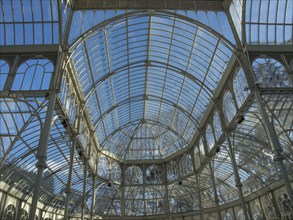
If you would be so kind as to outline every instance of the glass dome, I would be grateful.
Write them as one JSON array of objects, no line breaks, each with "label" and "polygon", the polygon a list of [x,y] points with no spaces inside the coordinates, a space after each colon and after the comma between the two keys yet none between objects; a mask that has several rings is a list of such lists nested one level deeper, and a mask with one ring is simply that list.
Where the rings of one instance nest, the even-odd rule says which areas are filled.
[{"label": "glass dome", "polygon": [[293,93],[292,58],[293,2],[289,0],[195,0],[191,1],[171,0],[110,0],[5,0],[0,2],[0,219],[92,220],[97,219],[113,220],[117,219],[134,220],[159,219],[163,220],[248,219],[293,219],[292,203],[293,199]]},{"label": "glass dome", "polygon": [[141,12],[137,13],[132,12],[122,18],[113,19],[108,23],[103,22],[86,32],[74,42],[71,48],[72,54],[71,58],[86,98],[86,102],[102,151],[110,152],[122,160],[149,159],[163,159],[179,150],[187,148],[208,104],[209,103],[232,54],[232,46],[218,35],[209,32],[192,20],[188,20],[169,12],[150,15]]}]

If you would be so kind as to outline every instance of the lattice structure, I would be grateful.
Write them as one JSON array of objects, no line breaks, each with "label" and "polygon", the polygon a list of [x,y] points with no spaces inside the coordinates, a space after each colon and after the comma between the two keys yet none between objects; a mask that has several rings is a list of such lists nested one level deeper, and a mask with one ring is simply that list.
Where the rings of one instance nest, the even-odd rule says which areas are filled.
[{"label": "lattice structure", "polygon": [[293,44],[292,40],[293,20],[293,0],[287,0],[126,0],[0,0],[0,219],[44,219],[48,220],[67,219],[161,219],[165,220],[186,219],[293,219],[293,178]]}]

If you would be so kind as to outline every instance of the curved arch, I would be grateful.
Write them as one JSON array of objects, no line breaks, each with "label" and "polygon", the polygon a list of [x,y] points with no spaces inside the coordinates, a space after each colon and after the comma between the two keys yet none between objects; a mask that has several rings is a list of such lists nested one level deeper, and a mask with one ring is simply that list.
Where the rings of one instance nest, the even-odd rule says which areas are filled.
[{"label": "curved arch", "polygon": [[[56,197],[56,192],[59,192],[60,186],[60,185],[64,184],[60,181],[60,177],[56,175],[57,173],[63,169],[64,165],[67,165],[67,163],[63,163],[56,166],[48,167],[48,173],[51,173],[45,177],[45,179],[49,176],[55,175],[54,176],[58,184],[55,185],[56,182],[54,181],[55,188],[53,193],[52,189],[50,194],[50,188],[48,189],[43,186],[42,195],[40,195],[40,199],[42,199],[42,201],[46,201],[47,205],[46,207],[51,206],[62,206],[62,202],[60,202],[60,198]],[[26,147],[25,151],[23,155],[22,154],[18,156],[18,159],[23,161],[23,159],[27,160],[23,162],[17,167],[25,168],[30,174],[33,169],[35,169],[33,167],[35,163],[33,157],[34,151],[31,150],[32,146],[30,148],[29,143],[26,146]],[[33,177],[29,178],[30,175],[27,176],[28,181],[26,181],[27,186],[33,185],[32,183],[34,182]],[[62,154],[66,161],[66,155],[68,155],[68,151],[63,151]],[[24,194],[24,195],[28,195],[29,193],[32,189],[28,189]],[[39,139],[37,138],[32,138],[30,134],[28,136],[34,140],[35,141]],[[52,125],[56,119],[57,115],[53,118]],[[56,130],[56,125],[52,132],[56,135],[57,134],[53,131]],[[60,140],[59,135],[56,140],[59,143]],[[59,147],[64,149],[64,145],[63,147],[59,145]],[[61,161],[56,160],[56,164]],[[51,140],[51,144],[55,144],[53,142]],[[28,172],[24,172],[23,175],[27,173]],[[50,153],[51,155],[51,159],[52,157],[52,153]],[[55,158],[55,155],[53,155],[53,158]],[[29,158],[28,160],[25,158]],[[50,145],[49,148],[50,150]]]},{"label": "curved arch", "polygon": [[49,56],[45,55],[41,54],[43,55],[35,55],[30,57],[24,56],[26,57],[21,57],[21,59],[19,63],[18,64],[17,68],[18,68],[24,63],[30,60],[39,59],[45,59],[49,61],[49,62],[53,64],[54,67],[55,63],[55,59]]},{"label": "curved arch", "polygon": [[[259,155],[265,150],[268,143],[260,138],[256,138],[250,134],[247,134],[243,135],[243,133],[239,132],[236,127],[236,129],[233,133],[232,140],[232,147],[236,149],[245,147],[247,146],[241,146],[242,140],[245,139],[246,141],[250,141],[248,143],[251,147],[253,144],[252,145],[253,142],[255,146],[251,155],[253,157],[257,154],[258,155],[255,160],[262,162],[263,160]],[[253,161],[251,157],[249,164],[252,164],[253,168],[242,165],[239,169],[244,171],[256,180],[266,191],[270,189],[265,188],[267,186],[267,185],[263,179],[262,179],[264,175],[267,179],[268,174],[269,175],[275,172],[277,172],[272,170],[273,166],[268,164],[268,161],[265,161],[261,164],[257,164],[256,168],[253,163],[251,161]],[[260,116],[253,112],[248,111],[248,113],[249,113],[253,115],[252,120],[258,120],[258,123],[264,128],[263,122],[260,117]],[[261,175],[259,175],[258,168],[260,168],[262,172],[261,171]],[[230,152],[228,151],[229,156],[230,156]],[[260,145],[256,145],[256,143],[258,144]],[[241,139],[240,141],[238,140]]]},{"label": "curved arch", "polygon": [[159,184],[163,182],[163,171],[162,167],[155,164],[147,167],[145,171],[146,181],[147,184]]},{"label": "curved arch", "polygon": [[[137,10],[139,11],[134,11],[119,15],[111,19],[109,19],[96,25],[88,30],[84,33],[79,36],[73,41],[71,43],[69,46],[71,52],[81,43],[85,40],[93,35],[95,31],[96,31],[100,28],[115,21],[121,20],[126,17],[128,18],[132,16],[136,17],[149,16],[154,16],[149,14],[144,10]],[[236,46],[226,38],[225,37],[206,25],[200,22],[183,15],[178,14],[168,11],[156,10],[157,14],[154,15],[159,15],[169,17],[176,17],[180,18],[180,19],[199,26],[200,27],[216,36],[218,38],[223,40],[227,47],[231,47],[232,50],[236,49]]]},{"label": "curved arch", "polygon": [[[11,61],[8,59],[4,57],[1,57],[0,60],[0,64],[2,60],[3,64],[2,62],[2,65],[6,64],[5,65],[7,64],[10,71],[11,65]],[[1,68],[1,63],[0,66]]]},{"label": "curved arch", "polygon": [[[128,70],[129,66],[140,67],[145,67],[146,65],[149,67],[153,67],[151,66],[158,67],[165,67],[167,71],[168,70],[172,70],[180,75],[184,76],[188,78],[193,82],[199,85],[203,85],[203,90],[204,90],[208,93],[206,94],[211,94],[214,92],[211,89],[193,75],[190,73],[183,70],[182,69],[171,64],[167,64],[160,61],[152,60],[140,60],[142,61],[137,61],[120,66],[120,67],[109,72],[100,78],[93,86],[89,91],[85,92],[85,102],[89,101],[88,100],[95,91],[100,84],[102,83],[108,78],[120,73],[119,71]],[[153,64],[157,64],[158,65],[153,65]],[[141,65],[137,65],[140,64],[141,62]]]},{"label": "curved arch", "polygon": [[[229,60],[233,53],[231,45],[220,35],[207,26],[201,27],[202,24],[184,16],[169,12],[150,14],[132,12],[119,16],[99,24],[87,31],[69,46],[71,60],[78,74],[90,113],[93,119],[99,141],[104,143],[108,136],[132,120],[150,118],[157,119],[162,114],[166,126],[173,126],[183,131],[195,129],[224,71]],[[185,132],[185,139],[191,139],[192,132]],[[138,28],[139,34],[134,30],[137,24],[142,25]],[[167,40],[163,40],[165,33],[169,36]],[[125,115],[136,115],[130,118]],[[171,117],[164,117],[167,113]],[[163,53],[167,55],[160,58]],[[173,111],[171,116],[169,108]],[[118,150],[113,146],[114,152]]]},{"label": "curved arch", "polygon": [[169,194],[168,199],[170,210],[170,212],[175,214],[176,213],[188,212],[196,210],[199,208],[199,205],[197,193],[195,191],[191,191],[192,188],[183,185],[180,185],[180,189],[181,193],[176,193],[174,192],[179,191],[178,186],[174,184],[172,188],[173,189],[169,189]]},{"label": "curved arch", "polygon": [[[199,124],[199,122],[188,112],[182,107],[168,100],[163,99],[161,100],[160,101],[161,97],[152,95],[141,95],[137,96],[134,96],[128,99],[123,100],[117,103],[110,108],[101,116],[97,119],[97,122],[93,122],[94,126],[94,129],[96,129],[98,125],[100,120],[104,119],[109,113],[113,111],[117,108],[124,105],[131,103],[138,102],[145,100],[149,100],[151,101],[164,103],[173,107],[183,113],[187,118],[191,118],[195,124]],[[153,100],[151,99],[149,99],[149,97],[154,98]],[[138,98],[143,98],[141,99],[136,99]]]},{"label": "curved arch", "polygon": [[[237,189],[234,189],[236,188],[228,183],[228,182],[223,180],[218,177],[215,176],[214,179],[215,177],[215,181],[220,183],[224,185],[228,188],[236,195],[238,195],[238,193]],[[208,185],[209,186],[210,186],[210,182],[209,184],[205,183],[200,183],[200,189],[202,189],[202,191],[206,190]],[[210,173],[206,174],[204,174],[204,176],[209,177],[208,174],[210,175]],[[212,188],[212,187],[213,186],[209,187]]]},{"label": "curved arch", "polygon": [[28,218],[28,212],[26,210],[22,209],[21,212],[20,220],[27,220]]},{"label": "curved arch", "polygon": [[284,126],[279,119],[279,118],[276,114],[274,110],[277,106],[277,103],[273,108],[273,109],[265,102],[263,102],[265,107],[266,107],[267,111],[269,111],[271,115],[271,120],[273,123],[274,125],[274,121],[275,121],[278,127],[281,128],[282,132],[279,133],[278,136],[282,134],[283,132],[285,135],[288,139],[288,140],[292,142],[293,140],[293,139],[291,139],[288,133],[288,131]]},{"label": "curved arch", "polygon": [[[238,195],[238,190],[232,185],[230,181],[224,180],[221,177],[221,176],[214,175],[216,173],[215,172],[214,170],[212,172],[208,167],[207,172],[208,173],[202,174],[201,175],[212,178],[209,176],[213,175],[215,179],[216,185],[217,183],[217,182],[224,185],[229,189],[236,195]],[[227,168],[223,168],[220,170],[218,169],[217,172],[218,173],[223,174],[229,174],[225,176],[230,176],[230,172],[228,171],[227,170]],[[210,183],[208,184],[204,183],[202,184],[206,184],[201,188],[206,189],[207,186],[210,186],[211,189],[213,187],[209,185],[211,184]],[[229,165],[231,169],[230,170],[230,171],[232,170],[231,166],[232,166],[229,162],[225,162],[225,164]],[[219,168],[220,166],[220,169],[222,164],[223,166],[223,163],[222,162],[218,167]],[[225,173],[222,171],[227,171]],[[216,168],[211,168],[214,169],[215,169]]]},{"label": "curved arch", "polygon": [[[103,205],[106,207],[102,207],[103,211],[104,213],[106,208],[107,212],[107,215],[110,210],[110,208],[114,200],[118,198],[119,201],[120,199],[120,195],[119,194],[121,193],[121,189],[120,189],[114,184],[110,181],[103,181],[105,182],[101,182],[98,186],[97,185],[95,189],[96,199],[96,207],[99,207],[99,209],[102,204]],[[112,197],[108,198],[108,197],[105,199],[109,202],[106,204],[105,204],[104,200],[101,205],[98,205],[97,205],[100,200],[99,199],[97,193],[98,195],[99,190],[102,191],[102,195],[99,196],[102,197],[106,194],[108,195],[106,196],[112,195],[112,196]],[[115,189],[116,191],[117,193],[115,193],[114,192],[116,192],[114,191]],[[114,190],[111,190],[113,189],[114,186],[114,189]],[[97,208],[94,209],[97,210]],[[114,195],[111,194],[113,194],[114,193],[114,194]]]},{"label": "curved arch", "polygon": [[[100,146],[104,146],[103,145],[108,139],[112,137],[118,132],[127,127],[132,126],[136,124],[140,125],[141,121],[140,119],[135,121],[129,122],[126,124],[116,129],[110,134],[107,137],[103,142],[101,142]],[[148,119],[143,121],[149,123],[147,124],[152,124],[161,126],[166,129],[169,130],[177,136],[181,138],[182,139],[187,142],[182,135],[181,135],[175,130],[168,126],[156,121],[150,120],[152,119]]]},{"label": "curved arch", "polygon": [[141,168],[137,166],[131,166],[127,168],[125,172],[125,184],[130,185],[142,184],[143,182],[143,173]]},{"label": "curved arch", "polygon": [[[106,185],[106,183],[108,187],[111,187],[107,184],[112,183],[114,182],[111,182],[111,180],[107,181],[104,181],[98,184],[98,186],[95,186],[95,190],[97,190],[104,185]],[[113,185],[117,191],[118,192],[121,190],[116,186],[118,185],[114,184]],[[111,186],[112,188],[112,185]]]},{"label": "curved arch", "polygon": [[[128,152],[129,152],[130,146],[131,148],[132,143],[131,139],[135,137],[135,136],[139,130],[139,128],[140,130],[143,124],[140,123],[138,124],[137,125],[130,136],[130,140],[127,145],[125,151]],[[126,159],[126,155],[125,153],[124,159]]]},{"label": "curved arch", "polygon": [[[151,119],[145,119],[147,120],[143,120],[143,122],[147,122],[149,124],[157,125],[161,126],[166,129],[169,130],[177,136],[181,138],[186,141],[183,136],[178,133],[177,131],[166,125],[161,123],[162,122],[155,121]],[[138,120],[130,122],[127,123],[120,127],[116,129],[110,134],[108,136],[101,144],[102,146],[104,143],[107,139],[112,137],[112,136],[126,127],[128,127],[134,124],[138,124],[142,122],[142,120],[138,119]]]},{"label": "curved arch", "polygon": [[10,70],[10,66],[9,62],[1,58],[0,61],[0,91],[3,90],[4,86]]},{"label": "curved arch", "polygon": [[[90,55],[90,57],[87,53],[86,58],[87,61],[91,60],[91,56],[95,56],[94,55]],[[211,51],[214,50],[218,48],[218,45],[214,45],[213,43],[213,49],[209,52],[213,52]],[[91,30],[90,31],[92,35],[95,34],[95,30],[93,29]],[[202,40],[205,42],[210,42],[208,41],[207,40],[203,38]],[[104,65],[108,66],[107,65],[109,66],[110,64],[109,59],[107,64]],[[196,44],[204,44],[202,41],[201,43],[197,42]],[[180,62],[180,61],[176,61],[176,62],[179,66]],[[180,51],[178,47],[177,50],[178,53]],[[105,53],[104,49],[103,51],[103,55]],[[148,16],[144,14],[143,14],[143,16]],[[103,24],[98,25],[101,26],[103,26]],[[199,60],[202,57],[198,57]],[[232,54],[232,51],[230,49],[228,50],[231,51]],[[129,66],[130,64],[128,63],[127,65]],[[213,59],[217,61],[214,62],[216,62],[218,61],[215,59]],[[79,62],[80,58],[79,60],[76,62]],[[156,42],[156,40],[153,41]],[[85,47],[87,46],[85,45],[84,45]],[[89,50],[87,49],[86,49],[87,51]],[[126,47],[125,44],[124,46]],[[107,49],[106,52],[108,51]],[[115,55],[118,56],[120,55]],[[86,90],[88,89],[87,87]],[[219,39],[218,37],[217,39]],[[86,38],[85,40],[87,40]],[[163,43],[162,41],[161,43]],[[183,41],[182,43],[184,43]],[[181,49],[183,49],[182,47]],[[170,65],[169,63],[168,65]],[[112,68],[112,65],[111,66]]]},{"label": "curved arch", "polygon": [[54,71],[54,67],[53,62],[46,58],[44,58],[37,57],[32,59],[28,59],[20,64],[17,69],[13,84],[12,85],[12,90],[48,90],[50,85],[51,77],[52,76]]},{"label": "curved arch", "polygon": [[[42,106],[38,109],[36,109],[29,119],[28,119],[26,124],[24,125],[19,133],[20,135],[24,130],[25,132],[25,129],[34,118],[37,118],[40,123],[39,125],[41,128],[42,124],[42,120],[39,115],[39,113],[47,106],[45,105],[43,106]],[[23,158],[25,158],[34,153],[37,149],[37,146],[35,149],[28,151],[23,152],[23,154],[19,154],[19,155],[16,160],[9,164],[13,165],[18,164],[16,163],[25,159]],[[11,145],[11,150],[16,142],[16,141],[21,140],[25,146],[26,146],[30,149],[31,142],[30,145],[26,143],[28,141],[24,139],[24,138],[19,135],[18,138],[17,138],[13,141]],[[59,117],[65,118],[63,117],[65,116],[57,114],[53,119],[51,122],[52,126],[58,118]],[[1,162],[0,165],[1,167]],[[36,140],[38,140],[37,138]],[[31,137],[32,139],[32,136]]]},{"label": "curved arch", "polygon": [[[11,98],[3,98],[8,100],[10,99],[14,101],[12,102],[20,102],[25,104],[31,113],[30,116],[23,125],[20,130],[18,130],[17,134],[14,139],[10,144],[9,148],[7,149],[3,158],[2,157],[0,163],[0,167],[1,169],[2,165],[6,159],[7,156],[14,146],[18,140],[21,140],[22,142],[26,142],[26,141],[22,139],[21,135],[29,125],[29,124],[35,117],[38,121],[41,128],[42,124],[42,120],[39,114],[45,107],[46,109],[46,100],[37,108],[36,108],[27,100],[22,99],[20,98],[15,97]],[[12,164],[16,163],[18,161],[22,159],[18,157]],[[23,110],[19,108],[20,112]],[[3,113],[3,109],[2,107],[2,111]]]},{"label": "curved arch", "polygon": [[16,209],[14,205],[13,204],[9,204],[5,209],[3,215],[3,220],[14,220],[16,216]]},{"label": "curved arch", "polygon": [[287,193],[283,192],[280,192],[278,198],[278,204],[281,210],[280,209],[282,216],[283,216],[290,217],[288,218],[292,217],[293,211],[291,202]]},{"label": "curved arch", "polygon": [[291,81],[287,72],[283,64],[281,63],[277,60],[273,58],[268,57],[262,58],[264,57],[259,57],[255,59],[254,59],[252,63],[252,67],[256,77],[258,83],[260,83],[260,87],[288,87],[293,86],[293,82]]},{"label": "curved arch", "polygon": [[145,211],[146,209],[146,213],[148,216],[153,215],[160,215],[165,214],[168,206],[166,200],[164,200],[164,195],[161,195],[163,194],[159,192],[163,189],[159,187],[156,188],[154,187],[150,188],[146,188],[145,190],[145,194],[148,195],[146,198],[145,202],[146,206]]}]

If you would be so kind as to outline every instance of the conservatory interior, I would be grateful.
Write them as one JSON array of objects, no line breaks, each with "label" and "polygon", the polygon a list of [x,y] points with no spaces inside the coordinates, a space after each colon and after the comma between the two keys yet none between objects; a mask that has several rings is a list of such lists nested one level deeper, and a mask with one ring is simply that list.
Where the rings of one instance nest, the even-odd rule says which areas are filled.
[{"label": "conservatory interior", "polygon": [[293,55],[293,0],[0,0],[0,220],[151,220],[293,220]]}]

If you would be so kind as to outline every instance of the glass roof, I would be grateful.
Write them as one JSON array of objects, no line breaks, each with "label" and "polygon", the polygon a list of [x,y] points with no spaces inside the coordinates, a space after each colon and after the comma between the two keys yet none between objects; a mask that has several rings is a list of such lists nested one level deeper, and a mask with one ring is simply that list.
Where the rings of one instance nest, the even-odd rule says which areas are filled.
[{"label": "glass roof", "polygon": [[[91,114],[91,118],[99,139],[101,149],[112,153],[122,160],[141,159],[155,159],[163,158],[179,150],[187,147],[218,84],[232,54],[230,47],[218,36],[210,33],[201,27],[193,23],[174,16],[162,14],[150,15],[138,13],[114,21],[105,25],[99,25],[94,32],[85,35],[73,45],[72,59],[84,93],[86,98],[86,104]],[[174,144],[164,147],[165,142]],[[149,133],[144,135],[141,129]],[[152,153],[147,149],[151,148]]]},{"label": "glass roof", "polygon": [[[68,197],[70,216],[79,218],[85,201],[85,213],[88,217],[94,199],[94,214],[105,219],[118,219],[175,218],[180,217],[209,219],[208,215],[216,216],[216,206],[221,205],[222,214],[230,208],[235,218],[241,201],[240,190],[248,204],[252,199],[260,200],[281,184],[280,168],[276,164],[276,152],[271,145],[258,101],[262,104],[282,149],[284,169],[292,181],[293,161],[293,104],[291,60],[292,56],[284,45],[292,46],[293,8],[292,0],[232,0],[224,11],[159,10],[105,10],[97,9],[81,10],[73,3],[91,0],[0,0],[0,165],[1,197],[7,188],[7,194],[16,193],[27,200],[32,195],[38,170],[38,153],[40,138],[50,108],[48,96],[52,90],[52,79],[60,74],[60,84],[48,133],[47,166],[44,170],[39,199],[45,209],[56,208],[56,216],[64,210],[65,202]],[[251,59],[252,81],[248,76],[249,62],[241,67],[241,55],[250,57],[250,47],[255,54]],[[51,51],[46,57],[49,44],[55,47],[59,44],[61,57]],[[254,88],[261,94],[261,102],[256,98]],[[243,187],[237,187],[237,172]],[[35,44],[39,50],[37,54],[29,49],[35,49]],[[267,49],[272,57],[263,55]],[[64,70],[56,71],[60,64]],[[72,178],[68,175],[72,166]],[[234,165],[232,155],[237,159]],[[273,49],[267,45],[274,45]]]},{"label": "glass roof", "polygon": [[58,23],[59,19],[58,14],[58,2],[55,0],[35,0],[31,1],[25,0],[4,0],[0,2],[0,45],[23,45],[46,44],[58,44],[59,36],[59,28]]},{"label": "glass roof", "polygon": [[[68,42],[71,43],[77,39],[80,35],[84,34],[90,30],[95,29],[96,26],[102,23],[107,23],[114,19],[120,18],[138,13],[151,14],[155,12],[144,10],[139,11],[135,10],[75,10],[73,14],[72,22],[68,39]],[[156,13],[161,13],[168,14],[171,16],[175,16],[189,21],[194,22],[206,27],[211,31],[216,32],[224,37],[233,44],[235,41],[230,24],[229,23],[227,15],[222,11],[203,11],[181,10],[156,10]]]},{"label": "glass roof", "polygon": [[269,45],[292,44],[293,14],[293,0],[262,0],[264,1],[247,0],[246,3],[245,25],[246,31],[246,39],[249,44],[262,44]]}]

